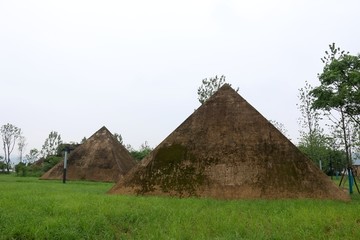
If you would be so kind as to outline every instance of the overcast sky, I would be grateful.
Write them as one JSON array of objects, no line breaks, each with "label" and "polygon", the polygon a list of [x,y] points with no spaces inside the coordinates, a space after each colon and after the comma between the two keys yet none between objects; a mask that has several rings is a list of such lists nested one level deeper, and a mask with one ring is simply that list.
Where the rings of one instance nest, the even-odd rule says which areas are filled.
[{"label": "overcast sky", "polygon": [[154,148],[201,105],[197,99],[197,91],[202,79],[225,74],[227,82],[239,88],[239,93],[269,120],[274,120],[284,124],[293,142],[297,142],[299,133],[298,89],[304,86],[307,79],[313,86],[318,85],[317,75],[322,69],[323,65],[320,59],[331,42],[355,55],[360,52],[360,0],[254,0],[250,1],[190,0],[173,1],[169,0],[94,1],[66,0],[57,1],[45,0],[0,0],[0,126],[9,123],[21,128],[28,144],[26,152],[33,148],[40,149],[50,131],[57,131],[65,142],[80,142],[83,137],[89,137],[104,125],[112,132],[122,134],[125,143],[137,148],[146,140]]}]

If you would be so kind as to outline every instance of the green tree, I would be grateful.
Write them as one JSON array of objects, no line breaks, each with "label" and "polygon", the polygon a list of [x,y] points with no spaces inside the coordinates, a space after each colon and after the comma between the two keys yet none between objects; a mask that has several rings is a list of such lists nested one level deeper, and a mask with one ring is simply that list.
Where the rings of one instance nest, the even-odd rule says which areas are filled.
[{"label": "green tree", "polygon": [[26,143],[26,138],[23,136],[19,136],[18,143],[19,160],[21,163],[23,160],[23,155],[25,148],[27,144]]},{"label": "green tree", "polygon": [[121,135],[122,134],[114,133],[113,135],[116,140],[123,145],[123,139]]},{"label": "green tree", "polygon": [[323,134],[319,133],[312,133],[314,134],[311,136],[311,140],[308,135],[301,138],[300,142],[298,144],[298,148],[313,161],[316,165],[320,167],[320,160],[321,162],[323,171],[326,171],[326,167],[324,167],[329,165],[330,158],[332,149],[330,146],[329,142],[329,138]]},{"label": "green tree", "polygon": [[4,162],[6,165],[6,169],[8,173],[9,173],[11,166],[11,154],[14,148],[15,144],[17,140],[21,135],[21,129],[13,125],[8,123],[8,124],[2,126],[0,130],[2,136],[3,144],[3,148],[5,156],[4,158]]},{"label": "green tree", "polygon": [[77,148],[80,144],[79,144],[75,142],[65,143],[62,142],[58,145],[57,150],[55,155],[58,156],[63,156],[64,152],[67,151],[69,153]]},{"label": "green tree", "polygon": [[0,172],[4,172],[6,168],[6,165],[4,161],[3,162],[4,157],[2,156],[0,156]]},{"label": "green tree", "polygon": [[38,150],[35,148],[34,148],[30,150],[29,155],[28,153],[25,157],[28,164],[29,164],[33,163],[39,159],[39,154],[40,154]]},{"label": "green tree", "polygon": [[49,156],[53,156],[57,155],[58,148],[59,146],[62,142],[60,134],[59,134],[55,131],[51,131],[49,134],[48,138],[45,141],[42,147],[41,154],[44,158],[47,158]]},{"label": "green tree", "polygon": [[336,172],[340,173],[347,165],[346,155],[344,151],[331,146],[330,141],[332,140],[328,138],[325,140],[320,140],[318,144],[314,147],[315,146],[304,145],[303,143],[299,143],[298,147],[300,151],[301,151],[311,159],[315,164],[319,166],[321,160],[322,167],[322,171],[330,175],[335,175]]},{"label": "green tree", "polygon": [[148,155],[152,150],[152,149],[148,144],[146,140],[141,146],[139,150],[134,150],[129,144],[130,153],[133,158],[138,161],[140,161]]},{"label": "green tree", "polygon": [[359,56],[353,56],[338,48],[333,44],[329,45],[330,52],[326,51],[322,60],[324,64],[323,72],[318,75],[320,86],[314,88],[311,93],[314,98],[312,106],[315,109],[322,109],[333,123],[335,127],[339,129],[339,136],[345,149],[346,157],[348,165],[351,166],[351,146],[349,141],[349,137],[351,134],[349,131],[350,125],[353,123],[359,124],[360,104],[360,60]]},{"label": "green tree", "polygon": [[312,106],[315,100],[314,96],[310,93],[314,88],[306,81],[304,87],[299,89],[299,93],[298,97],[300,102],[297,106],[300,111],[301,115],[299,122],[302,129],[300,132],[302,139],[310,144],[312,140],[318,133],[322,133],[324,131],[320,126],[319,121],[321,120],[321,116],[318,110],[314,109]]},{"label": "green tree", "polygon": [[353,147],[354,152],[359,153],[360,153],[360,125],[356,124],[353,124],[352,129],[352,133],[350,137],[351,144]]},{"label": "green tree", "polygon": [[[216,75],[215,77],[211,78],[208,79],[208,78],[203,79],[202,82],[201,86],[199,87],[197,91],[198,97],[199,102],[202,104],[209,98],[220,88],[226,83],[226,77],[223,75],[219,77]],[[238,90],[239,89],[235,90],[238,91]]]},{"label": "green tree", "polygon": [[297,106],[301,113],[301,118],[299,119],[299,123],[301,128],[300,133],[299,149],[309,157],[315,164],[319,165],[320,161],[326,166],[329,162],[329,154],[330,148],[329,141],[329,137],[324,134],[324,129],[320,127],[319,121],[321,120],[319,111],[313,108],[312,105],[315,99],[311,94],[313,87],[307,82],[305,82],[305,86],[299,89],[299,93],[298,97],[300,102]]},{"label": "green tree", "polygon": [[341,110],[348,116],[359,124],[360,106],[360,55],[355,56],[343,51],[334,44],[329,45],[330,51],[331,52],[325,51],[326,56],[321,59],[325,65],[322,73],[318,75],[321,85],[312,91],[314,95],[317,98],[315,104],[316,107],[328,110],[334,109]]},{"label": "green tree", "polygon": [[19,162],[19,163],[15,165],[15,171],[17,176],[27,176],[28,168],[25,163],[21,162]]},{"label": "green tree", "polygon": [[61,156],[58,156],[50,155],[44,159],[42,166],[42,172],[44,173],[51,169],[53,167],[63,159]]}]

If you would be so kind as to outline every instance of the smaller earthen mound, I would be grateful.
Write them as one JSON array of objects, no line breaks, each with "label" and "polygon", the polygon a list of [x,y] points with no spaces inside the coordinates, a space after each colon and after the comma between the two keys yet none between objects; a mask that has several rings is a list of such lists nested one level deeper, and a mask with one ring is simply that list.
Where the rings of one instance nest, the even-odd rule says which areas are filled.
[{"label": "smaller earthen mound", "polygon": [[[67,179],[72,180],[90,180],[97,181],[116,182],[133,167],[136,163],[124,146],[120,144],[106,127],[103,127],[95,133],[91,137],[69,154],[67,165]],[[42,176],[41,179],[62,179],[63,175],[64,161],[61,161]]]}]

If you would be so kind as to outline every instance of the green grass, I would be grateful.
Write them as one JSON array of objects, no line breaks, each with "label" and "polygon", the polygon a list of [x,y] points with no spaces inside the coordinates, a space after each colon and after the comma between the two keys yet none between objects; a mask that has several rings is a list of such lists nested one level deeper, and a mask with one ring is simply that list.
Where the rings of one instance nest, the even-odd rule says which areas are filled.
[{"label": "green grass", "polygon": [[354,192],[352,201],[346,203],[337,201],[309,200],[254,200],[222,201],[210,199],[185,199],[158,197],[144,197],[113,195],[105,194],[112,184],[91,182],[69,182],[63,185],[61,181],[41,181],[34,178],[24,178],[11,175],[0,175],[0,239],[360,239],[360,195]]}]

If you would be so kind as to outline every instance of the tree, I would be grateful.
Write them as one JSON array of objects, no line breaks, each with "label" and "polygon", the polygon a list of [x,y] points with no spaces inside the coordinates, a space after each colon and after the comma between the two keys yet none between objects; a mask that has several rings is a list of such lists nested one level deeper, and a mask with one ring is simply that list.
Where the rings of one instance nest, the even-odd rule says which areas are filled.
[{"label": "tree", "polygon": [[1,131],[2,138],[3,142],[3,146],[4,154],[5,154],[4,161],[6,165],[6,169],[8,173],[9,173],[11,165],[11,159],[10,157],[13,150],[16,142],[19,137],[20,137],[21,133],[21,129],[13,125],[8,123],[8,124],[2,126],[0,131]]},{"label": "tree", "polygon": [[50,155],[44,159],[42,166],[42,172],[44,173],[51,169],[53,167],[57,164],[62,160],[63,160],[63,157],[60,156]]},{"label": "tree", "polygon": [[130,151],[129,151],[131,155],[135,160],[140,161],[148,155],[152,150],[152,149],[148,144],[146,140],[141,146],[139,150],[134,150],[130,145],[126,146],[129,147]]},{"label": "tree", "polygon": [[39,154],[40,154],[38,150],[35,148],[34,148],[30,150],[29,155],[28,153],[25,157],[26,159],[29,164],[33,163],[39,159]]},{"label": "tree", "polygon": [[324,133],[324,129],[320,126],[321,114],[318,110],[313,108],[312,106],[316,98],[311,93],[314,88],[307,82],[305,82],[305,86],[299,89],[299,93],[298,97],[300,102],[297,106],[301,113],[301,118],[298,120],[301,128],[300,133],[300,139],[298,147],[301,151],[311,159],[314,163],[320,167],[320,162],[321,160],[322,170],[328,174],[333,175],[337,172],[341,172],[344,166],[346,166],[346,157],[344,152],[340,150],[338,145],[336,143],[337,138],[333,136],[329,136]]},{"label": "tree", "polygon": [[58,153],[57,152],[59,146],[62,142],[60,134],[59,134],[55,131],[51,131],[49,134],[48,138],[45,141],[42,147],[41,154],[44,158],[47,158],[49,156],[54,156]]},{"label": "tree", "polygon": [[123,139],[121,135],[122,134],[114,133],[113,135],[116,140],[123,145]]},{"label": "tree", "polygon": [[18,177],[19,176],[27,176],[28,168],[25,163],[21,162],[19,162],[19,163],[15,165],[15,171]]},{"label": "tree", "polygon": [[[320,160],[322,165],[323,166],[328,166],[329,164],[330,158],[332,154],[331,152],[336,149],[331,148],[331,144],[330,143],[332,139],[321,133],[316,132],[318,133],[313,133],[311,137],[308,135],[302,137],[298,145],[298,148],[314,162],[314,164],[318,165],[320,168]],[[326,171],[326,167],[323,167],[322,171]]]},{"label": "tree", "polygon": [[84,136],[80,143],[81,144],[86,143],[84,142],[88,139],[85,137]]},{"label": "tree", "polygon": [[56,154],[52,154],[52,156],[56,155],[57,156],[63,156],[64,152],[67,151],[69,153],[76,149],[80,144],[70,141],[72,142],[66,143],[60,142],[62,143],[58,144]]},{"label": "tree", "polygon": [[3,162],[4,157],[2,156],[0,156],[0,172],[4,172],[6,168],[6,165],[4,161]]},{"label": "tree", "polygon": [[277,120],[269,120],[269,122],[279,130],[282,134],[288,138],[289,138],[287,129],[286,129],[284,124],[276,121]]},{"label": "tree", "polygon": [[337,48],[334,43],[329,45],[330,51],[331,52],[325,51],[325,56],[321,59],[325,65],[322,73],[318,75],[320,86],[316,87],[311,91],[311,95],[314,97],[313,108],[323,110],[339,131],[338,131],[341,142],[345,149],[346,157],[348,166],[351,166],[351,145],[349,141],[351,124],[355,123],[359,126],[360,102],[360,56],[353,56],[338,48]]},{"label": "tree", "polygon": [[19,160],[21,163],[23,159],[23,155],[26,145],[26,138],[23,136],[19,136],[18,143],[19,159]]},{"label": "tree", "polygon": [[[198,92],[198,99],[201,104],[202,104],[209,98],[220,88],[226,83],[225,77],[223,74],[220,78],[216,75],[215,77],[207,79],[208,78],[206,78],[202,80],[202,84],[198,89],[197,94]],[[238,90],[239,89],[235,90],[238,91]]]},{"label": "tree", "polygon": [[336,108],[341,109],[344,113],[359,124],[360,106],[360,55],[354,56],[349,54],[349,52],[341,51],[341,49],[336,47],[334,43],[329,46],[331,52],[325,51],[326,56],[321,59],[325,65],[322,73],[318,75],[321,85],[315,89],[314,88],[313,94],[317,97],[315,106],[328,110]]},{"label": "tree", "polygon": [[325,65],[322,73],[318,75],[321,85],[313,89],[312,93],[315,98],[314,108],[323,109],[327,111],[334,110],[343,112],[343,114],[350,118],[358,124],[360,124],[359,118],[360,112],[360,55],[357,56],[349,55],[349,52],[346,53],[339,48],[336,48],[334,43],[329,46],[331,52],[325,51],[326,55],[321,60]]},{"label": "tree", "polygon": [[320,126],[319,122],[321,119],[319,111],[313,108],[312,105],[315,99],[311,94],[313,87],[306,81],[304,88],[300,88],[298,97],[300,102],[297,106],[301,113],[301,117],[299,121],[301,129],[300,132],[300,139],[298,147],[304,153],[318,165],[321,160],[325,166],[327,165],[329,160],[329,150],[330,152],[329,138],[324,134],[324,130]]},{"label": "tree", "polygon": [[315,99],[311,92],[313,88],[306,80],[304,88],[300,88],[298,97],[300,101],[300,102],[297,106],[301,113],[301,117],[299,120],[300,126],[304,129],[300,132],[301,134],[302,139],[309,143],[311,143],[312,139],[318,133],[320,133],[324,130],[319,126],[319,121],[321,120],[319,111],[318,111],[312,107],[313,102],[314,104]]},{"label": "tree", "polygon": [[127,150],[128,151],[131,153],[132,151],[136,151],[134,149],[130,144],[126,144],[125,147]]},{"label": "tree", "polygon": [[354,151],[357,151],[355,152],[360,153],[360,125],[354,125],[353,123],[353,128],[352,135],[350,137],[351,141]]}]

